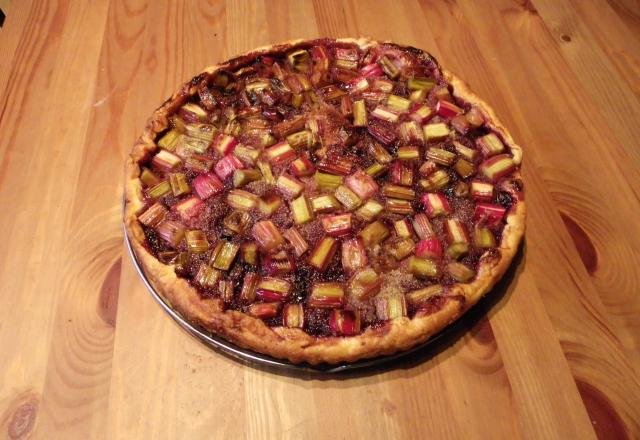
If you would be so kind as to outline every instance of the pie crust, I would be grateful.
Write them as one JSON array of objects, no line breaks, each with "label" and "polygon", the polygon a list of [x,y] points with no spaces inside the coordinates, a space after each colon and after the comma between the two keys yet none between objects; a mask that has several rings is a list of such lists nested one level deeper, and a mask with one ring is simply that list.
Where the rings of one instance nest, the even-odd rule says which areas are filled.
[{"label": "pie crust", "polygon": [[[404,317],[385,322],[381,325],[368,327],[358,335],[345,337],[333,336],[313,336],[298,328],[269,327],[262,320],[236,310],[225,310],[222,299],[204,297],[185,279],[176,275],[173,266],[162,263],[144,247],[145,234],[137,218],[145,206],[142,184],[139,178],[141,170],[140,164],[149,158],[158,148],[155,143],[156,136],[168,127],[168,117],[196,91],[190,80],[185,84],[156,110],[148,121],[142,134],[135,143],[126,163],[125,204],[124,223],[132,247],[150,283],[185,319],[227,339],[239,346],[297,363],[306,362],[310,364],[350,362],[405,350],[423,342],[459,318],[501,279],[514,257],[525,229],[525,203],[522,192],[506,218],[498,253],[485,253],[478,262],[477,275],[471,283],[457,283],[452,285],[442,307],[434,313],[428,314],[417,313],[413,318]],[[479,107],[485,118],[485,125],[500,134],[518,166],[522,160],[522,151],[489,105],[472,92],[464,82],[447,70],[440,68],[451,88],[454,96]],[[258,48],[226,62],[206,68],[203,72],[210,74],[222,69],[231,69],[261,54],[284,53],[309,40],[293,40],[286,43]],[[362,49],[383,43],[365,38],[354,39],[344,38],[335,41],[356,44]],[[510,175],[515,179],[520,179],[519,169]]]}]

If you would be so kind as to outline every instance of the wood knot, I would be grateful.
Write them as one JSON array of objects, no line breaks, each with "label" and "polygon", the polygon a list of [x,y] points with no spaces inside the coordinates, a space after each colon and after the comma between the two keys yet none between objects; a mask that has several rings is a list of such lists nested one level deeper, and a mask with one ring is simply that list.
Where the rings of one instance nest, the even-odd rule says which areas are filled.
[{"label": "wood knot", "polygon": [[492,329],[491,325],[488,319],[483,318],[475,325],[471,332],[473,339],[481,345],[495,345],[495,338]]},{"label": "wood knot", "polygon": [[[22,439],[27,437],[32,430],[36,421],[39,403],[38,398],[34,395],[31,394],[26,396],[21,396],[16,402],[17,407],[14,409],[9,417],[7,425],[7,435],[9,439]],[[9,410],[11,412],[11,406]]]},{"label": "wood knot", "polygon": [[119,286],[121,271],[122,259],[118,258],[112,265],[107,272],[101,287],[98,302],[98,314],[104,322],[113,327],[116,321]]},{"label": "wood knot", "polygon": [[574,243],[582,261],[589,274],[593,274],[596,270],[598,265],[598,257],[596,249],[593,243],[586,232],[569,216],[561,212],[560,215]]},{"label": "wood knot", "polygon": [[621,418],[615,410],[607,397],[598,389],[589,383],[578,379],[575,381],[580,394],[597,436],[600,439],[630,439],[629,434],[625,425]]},{"label": "wood knot", "polygon": [[562,34],[560,38],[564,41],[567,42],[571,42],[572,40],[570,36],[566,34]]}]

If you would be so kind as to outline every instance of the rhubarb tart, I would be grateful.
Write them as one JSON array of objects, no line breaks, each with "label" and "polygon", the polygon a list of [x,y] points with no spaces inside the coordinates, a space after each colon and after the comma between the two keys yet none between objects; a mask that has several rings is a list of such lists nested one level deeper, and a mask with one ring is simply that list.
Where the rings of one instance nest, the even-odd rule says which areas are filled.
[{"label": "rhubarb tart", "polygon": [[244,348],[294,362],[323,363],[349,362],[406,350],[425,341],[464,314],[502,277],[512,260],[524,231],[525,205],[520,170],[522,152],[490,107],[428,53],[412,47],[364,39],[302,40],[261,48],[209,68],[183,85],[153,113],[127,160],[125,225],[133,249],[150,283],[183,318]]}]

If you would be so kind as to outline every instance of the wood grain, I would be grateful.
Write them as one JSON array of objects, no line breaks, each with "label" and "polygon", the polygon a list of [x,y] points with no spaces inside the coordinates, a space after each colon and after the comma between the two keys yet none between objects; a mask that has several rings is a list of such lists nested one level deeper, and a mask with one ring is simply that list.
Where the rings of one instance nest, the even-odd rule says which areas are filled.
[{"label": "wood grain", "polygon": [[[94,2],[25,0],[10,3],[0,40],[0,189],[2,251],[0,255],[0,375],[0,437],[15,438],[617,438],[640,438],[640,237],[637,219],[640,212],[640,128],[640,9],[634,0],[500,0],[489,3],[468,0],[328,1],[194,1],[104,0]],[[507,276],[484,302],[431,349],[389,368],[338,377],[293,376],[244,366],[210,350],[188,336],[161,311],[144,288],[123,248],[120,218],[123,161],[149,113],[182,82],[204,67],[257,46],[294,38],[357,36],[394,40],[429,50],[494,106],[526,151],[524,171],[529,209],[526,243]]]}]

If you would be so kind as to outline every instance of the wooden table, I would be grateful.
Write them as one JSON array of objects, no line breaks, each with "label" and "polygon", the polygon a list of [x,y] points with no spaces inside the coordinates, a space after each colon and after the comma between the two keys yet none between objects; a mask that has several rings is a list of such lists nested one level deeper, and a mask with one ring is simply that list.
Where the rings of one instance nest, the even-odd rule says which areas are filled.
[{"label": "wooden table", "polygon": [[[0,223],[0,435],[12,438],[307,438],[533,438],[537,439],[638,438],[640,434],[640,191],[640,6],[635,0],[580,0],[474,1],[306,1],[285,2],[116,0],[88,2],[13,0],[0,36]],[[411,44],[429,50],[491,103],[526,151],[524,172],[529,210],[526,243],[505,282],[446,339],[413,360],[361,375],[323,378],[295,377],[246,367],[213,352],[187,335],[164,314],[146,291],[124,249],[121,222],[122,166],[132,143],[151,111],[183,81],[208,65],[254,47],[295,37],[361,35]]]}]

